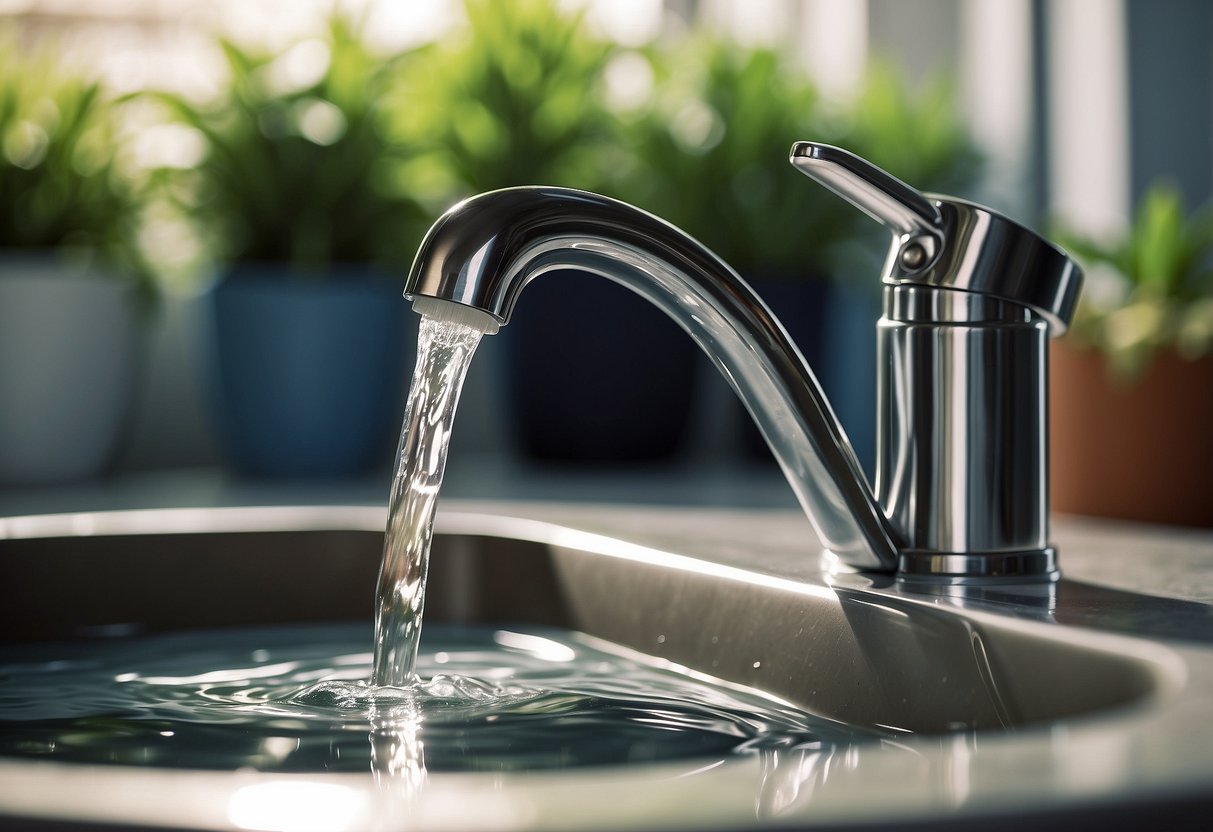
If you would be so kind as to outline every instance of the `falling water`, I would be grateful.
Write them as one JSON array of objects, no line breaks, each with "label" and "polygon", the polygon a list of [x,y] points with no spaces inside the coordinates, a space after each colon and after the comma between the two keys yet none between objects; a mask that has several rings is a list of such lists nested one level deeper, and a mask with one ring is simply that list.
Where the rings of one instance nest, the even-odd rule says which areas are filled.
[{"label": "falling water", "polygon": [[418,357],[408,401],[391,492],[382,567],[377,586],[374,659],[372,683],[378,686],[406,686],[416,680],[414,669],[420,637],[433,521],[446,460],[452,425],[463,381],[483,332],[458,321],[440,320],[422,315],[418,348]]}]

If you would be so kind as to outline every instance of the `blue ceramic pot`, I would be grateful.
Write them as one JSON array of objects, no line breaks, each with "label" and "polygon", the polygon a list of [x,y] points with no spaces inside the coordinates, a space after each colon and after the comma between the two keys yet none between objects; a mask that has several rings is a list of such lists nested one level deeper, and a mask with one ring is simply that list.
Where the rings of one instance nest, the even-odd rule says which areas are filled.
[{"label": "blue ceramic pot", "polygon": [[877,339],[876,326],[881,314],[881,294],[870,285],[842,285],[835,283],[829,289],[828,317],[824,323],[824,353],[822,357],[822,385],[852,444],[858,458],[870,482],[874,481],[876,450]]},{"label": "blue ceramic pot", "polygon": [[284,266],[245,264],[231,269],[210,291],[212,317],[210,361],[219,430],[231,463],[242,474],[266,477],[346,477],[391,464],[394,438],[402,417],[404,385],[415,355],[416,323],[398,282],[382,278],[359,266],[336,266],[345,273],[318,277],[293,274]]}]

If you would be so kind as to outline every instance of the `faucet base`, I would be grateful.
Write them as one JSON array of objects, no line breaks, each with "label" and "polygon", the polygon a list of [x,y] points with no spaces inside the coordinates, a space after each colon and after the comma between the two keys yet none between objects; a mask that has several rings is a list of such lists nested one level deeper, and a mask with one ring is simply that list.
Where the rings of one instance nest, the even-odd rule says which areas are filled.
[{"label": "faucet base", "polygon": [[1039,550],[978,553],[951,553],[923,550],[911,550],[900,552],[898,558],[898,580],[942,584],[1042,583],[1059,580],[1056,548],[1047,547]]}]

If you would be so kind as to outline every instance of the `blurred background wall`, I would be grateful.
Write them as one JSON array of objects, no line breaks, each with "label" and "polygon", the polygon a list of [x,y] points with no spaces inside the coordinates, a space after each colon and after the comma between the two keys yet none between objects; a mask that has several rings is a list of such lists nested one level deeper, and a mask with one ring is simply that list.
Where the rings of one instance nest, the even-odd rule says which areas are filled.
[{"label": "blurred background wall", "polygon": [[[890,68],[911,95],[943,77],[949,83],[961,121],[982,159],[981,174],[967,181],[963,195],[989,204],[1035,227],[1058,221],[1074,232],[1105,239],[1124,232],[1140,199],[1160,177],[1174,182],[1190,206],[1206,202],[1213,186],[1213,4],[1197,0],[655,0],[572,0],[559,6],[585,10],[584,23],[596,36],[632,49],[702,30],[745,48],[772,47],[805,71],[823,101],[843,104],[860,96],[873,61]],[[0,22],[19,34],[3,48],[31,49],[49,43],[69,61],[104,79],[119,94],[160,87],[201,99],[223,87],[226,68],[215,34],[283,50],[321,29],[332,4],[318,0],[223,0],[202,4],[182,0],[0,0]],[[170,228],[161,231],[160,248],[169,252],[161,306],[151,328],[136,415],[118,465],[124,471],[218,465],[220,452],[199,369],[199,299],[211,275],[181,265],[197,259],[196,244]],[[465,12],[459,0],[360,1],[343,4],[365,18],[365,36],[377,49],[403,50],[455,37]],[[457,439],[466,452],[510,452],[497,403],[500,375],[487,358],[473,368]],[[722,389],[699,395],[693,438],[684,453],[694,456],[733,450],[738,425]],[[875,282],[875,274],[856,273],[844,279]]]}]

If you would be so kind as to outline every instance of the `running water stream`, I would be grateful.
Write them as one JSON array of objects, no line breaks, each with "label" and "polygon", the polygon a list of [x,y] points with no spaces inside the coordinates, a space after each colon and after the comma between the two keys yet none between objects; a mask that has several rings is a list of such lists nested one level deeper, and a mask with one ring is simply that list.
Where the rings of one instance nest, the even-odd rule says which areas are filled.
[{"label": "running water stream", "polygon": [[390,498],[383,559],[376,595],[375,641],[372,685],[404,687],[418,681],[414,671],[420,638],[433,522],[444,471],[453,422],[463,382],[483,332],[461,322],[422,315],[418,345],[418,357],[407,404]]}]

